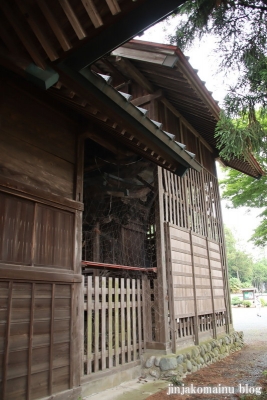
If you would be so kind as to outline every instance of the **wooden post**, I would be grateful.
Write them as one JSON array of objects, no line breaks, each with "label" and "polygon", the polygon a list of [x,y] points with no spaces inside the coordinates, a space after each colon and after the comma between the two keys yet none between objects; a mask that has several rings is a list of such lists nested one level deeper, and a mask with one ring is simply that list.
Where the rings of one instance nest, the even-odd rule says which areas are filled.
[{"label": "wooden post", "polygon": [[210,281],[211,295],[212,305],[213,323],[213,338],[217,339],[217,323],[215,311],[214,298],[213,286],[211,268],[210,258],[209,249],[209,242],[207,236],[206,239],[207,252],[208,260],[209,273]]},{"label": "wooden post", "polygon": [[224,237],[224,232],[222,215],[220,199],[218,181],[216,176],[216,182],[215,189],[218,200],[217,205],[217,211],[219,216],[220,222],[221,223],[219,231],[220,235],[219,241],[221,257],[222,271],[224,287],[224,293],[226,309],[226,332],[229,333],[230,331],[230,323],[231,325],[233,320],[232,315],[231,300],[229,282],[227,262],[226,251]]},{"label": "wooden post", "polygon": [[7,316],[6,328],[5,339],[5,346],[4,355],[3,366],[2,387],[2,391],[3,399],[7,398],[6,397],[7,376],[8,366],[8,361],[10,345],[10,338],[11,318],[12,303],[13,285],[13,281],[9,281],[8,295]]},{"label": "wooden post", "polygon": [[93,333],[92,328],[93,330],[92,315],[93,306],[92,301],[92,290],[93,286],[92,281],[92,277],[88,275],[87,282],[87,375],[91,374],[92,372],[92,343]]},{"label": "wooden post", "polygon": [[177,328],[177,324],[175,320],[175,316],[174,295],[173,277],[172,270],[172,254],[171,247],[170,230],[169,223],[165,223],[166,241],[166,261],[167,269],[168,291],[169,301],[170,323],[171,330],[172,346],[172,353],[176,353],[177,348],[176,343]]},{"label": "wooden post", "polygon": [[[109,369],[113,367],[113,320],[112,313],[113,307],[112,296],[113,286],[112,288],[113,278],[109,277],[111,278],[108,278],[108,324],[109,328],[108,333],[108,358],[109,360],[108,365]],[[124,352],[122,353],[122,357],[123,359]],[[122,284],[121,282],[121,286],[122,288]]]},{"label": "wooden post", "polygon": [[190,241],[191,251],[192,267],[193,287],[194,295],[194,299],[195,317],[194,315],[195,321],[194,327],[195,335],[195,345],[198,345],[199,343],[199,338],[198,319],[198,313],[197,300],[196,287],[195,270],[194,253],[193,244],[192,231],[190,228]]},{"label": "wooden post", "polygon": [[156,310],[158,319],[158,323],[160,327],[158,341],[165,344],[165,347],[169,341],[168,332],[168,304],[167,281],[166,270],[165,249],[164,226],[164,219],[163,198],[162,175],[162,168],[157,166],[157,176],[154,181],[157,183],[158,197],[156,201],[155,208],[156,239],[157,264],[158,278],[158,290],[156,294],[158,297],[158,309]]},{"label": "wooden post", "polygon": [[147,287],[147,283],[148,281],[147,276],[146,274],[142,274],[142,315],[143,331],[144,349],[146,349],[146,344],[148,341],[148,332],[149,334],[148,327],[148,320],[149,316],[151,319],[151,311],[148,307],[147,300],[146,302]]}]

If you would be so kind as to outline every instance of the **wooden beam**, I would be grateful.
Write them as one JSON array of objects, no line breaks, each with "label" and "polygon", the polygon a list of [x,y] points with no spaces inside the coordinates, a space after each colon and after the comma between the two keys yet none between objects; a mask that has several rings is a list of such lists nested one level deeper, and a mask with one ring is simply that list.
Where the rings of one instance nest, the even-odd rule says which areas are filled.
[{"label": "wooden beam", "polygon": [[125,59],[121,57],[116,57],[116,63],[122,67],[126,74],[127,75],[129,76],[134,80],[142,87],[146,89],[149,93],[153,93],[155,90],[154,86],[149,82],[147,78],[128,60]]},{"label": "wooden beam", "polygon": [[146,186],[152,191],[155,192],[155,187],[153,186],[145,180],[139,175],[136,175],[136,178],[142,183]]},{"label": "wooden beam", "polygon": [[117,144],[113,144],[115,143],[111,140],[110,141],[103,136],[103,134],[100,134],[95,131],[88,131],[82,135],[86,138],[88,138],[99,144],[110,151],[114,154],[117,155],[126,156],[128,152],[123,148]]},{"label": "wooden beam", "polygon": [[183,124],[197,137],[209,151],[213,153],[215,151],[214,150],[202,137],[195,129],[182,115],[167,99],[163,97],[160,100],[174,115],[178,117]]},{"label": "wooden beam", "polygon": [[[126,73],[142,87],[147,90],[151,94],[155,94],[160,93],[160,91],[156,92],[154,87],[148,80],[131,62],[120,57],[116,57],[116,63],[123,67]],[[200,135],[182,115],[161,93],[161,96],[158,96],[158,99],[176,116],[180,119],[185,126],[197,137],[213,154],[214,150],[212,148]],[[138,106],[147,102],[151,101],[153,98],[148,98],[150,97],[143,96],[144,98],[133,99],[132,104]],[[155,100],[157,97],[154,98]]]},{"label": "wooden beam", "polygon": [[80,23],[70,4],[68,0],[58,0],[69,21],[77,36],[81,41],[83,39],[87,36],[86,33]]},{"label": "wooden beam", "polygon": [[31,57],[27,56],[28,58],[26,59],[14,54],[15,53],[8,54],[3,50],[1,45],[0,52],[0,64],[6,68],[14,72],[19,75],[23,76],[24,78],[24,72],[28,65],[32,63]]},{"label": "wooden beam", "polygon": [[43,58],[32,41],[29,35],[24,28],[18,19],[9,6],[8,2],[0,2],[0,7],[11,25],[15,31],[19,38],[22,43],[32,58],[32,59],[36,64],[38,66],[43,69],[45,69],[46,65]]},{"label": "wooden beam", "polygon": [[0,35],[3,42],[6,46],[9,51],[17,56],[21,53],[21,48],[18,43],[17,44],[13,37],[8,30],[6,22],[4,19],[1,19],[0,22]]},{"label": "wooden beam", "polygon": [[160,99],[163,97],[163,94],[161,90],[160,90],[156,92],[155,93],[142,96],[135,99],[131,101],[132,104],[136,106],[139,106],[147,103],[157,99],[159,100]]},{"label": "wooden beam", "polygon": [[67,51],[72,48],[71,44],[63,31],[60,27],[58,22],[53,14],[47,5],[45,1],[41,0],[36,0],[38,5],[45,17],[53,32],[57,38],[61,46],[64,51]]},{"label": "wooden beam", "polygon": [[106,0],[106,2],[112,14],[113,15],[115,15],[122,11],[121,10],[117,1],[118,0]]},{"label": "wooden beam", "polygon": [[24,2],[20,0],[16,0],[16,3],[21,12],[31,28],[33,32],[42,46],[51,61],[55,61],[59,57],[58,54],[43,32],[40,27],[41,26],[33,13],[32,8],[27,5],[26,2]]},{"label": "wooden beam", "polygon": [[107,58],[104,58],[100,60],[113,72],[114,76],[114,78],[116,78],[120,80],[122,80],[122,82],[125,82],[127,79],[127,77],[112,64]]},{"label": "wooden beam", "polygon": [[93,0],[81,0],[85,9],[95,28],[97,28],[103,25],[103,23],[100,15],[96,9],[92,1]]}]

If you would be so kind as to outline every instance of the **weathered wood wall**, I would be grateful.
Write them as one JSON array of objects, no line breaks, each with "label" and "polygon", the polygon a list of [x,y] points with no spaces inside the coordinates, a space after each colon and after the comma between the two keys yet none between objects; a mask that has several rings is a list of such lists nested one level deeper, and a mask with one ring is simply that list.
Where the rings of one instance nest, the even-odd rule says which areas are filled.
[{"label": "weathered wood wall", "polygon": [[[168,282],[170,302],[171,328],[171,334],[174,348],[184,340],[194,343],[198,343],[202,336],[206,336],[217,337],[217,327],[221,326],[220,321],[220,315],[226,313],[226,304],[224,291],[223,274],[223,267],[221,261],[220,249],[218,244],[212,240],[204,237],[184,228],[180,228],[167,222],[165,226],[167,253]],[[180,329],[184,321],[191,326],[181,335]],[[226,321],[224,322],[224,330]]]},{"label": "weathered wood wall", "polygon": [[0,298],[1,305],[0,322],[1,385],[0,390],[0,399],[35,399],[56,394],[70,389],[70,397],[77,398],[79,393],[73,389],[79,385],[81,369],[81,334],[83,307],[81,288],[82,278],[80,274],[81,220],[82,204],[77,201],[76,148],[78,126],[59,111],[50,106],[48,101],[41,102],[34,94],[34,90],[28,93],[19,85],[2,75],[1,82],[1,91],[0,114],[1,119],[0,138]]},{"label": "weathered wood wall", "polygon": [[227,275],[219,191],[217,179],[210,171],[204,169],[199,173],[190,170],[182,179],[167,171],[163,171],[162,178],[162,194],[163,200],[162,217],[166,225],[165,229],[167,253],[166,260],[168,267],[168,287],[170,300],[171,320],[171,336],[174,350],[176,345],[182,341],[198,343],[202,335],[216,337],[218,329],[221,330],[223,320],[223,329],[229,329],[229,308],[227,284]]},{"label": "weathered wood wall", "polygon": [[59,195],[72,199],[74,198],[74,178],[76,158],[76,138],[75,134],[77,127],[70,120],[54,110],[47,104],[43,103],[36,98],[27,94],[19,87],[14,85],[10,82],[4,83],[2,77],[1,86],[1,111],[0,150],[1,151],[0,168],[1,176],[12,179],[18,182]]},{"label": "weathered wood wall", "polygon": [[[218,331],[227,330],[231,321],[231,317],[225,247],[219,190],[216,172],[215,157],[214,151],[211,147],[186,120],[173,110],[172,111],[159,101],[153,100],[141,106],[148,109],[149,117],[162,122],[165,130],[176,135],[176,140],[186,145],[186,149],[195,154],[196,158],[204,167],[201,173],[189,170],[183,179],[159,167],[158,172],[158,186],[159,190],[157,232],[157,244],[158,286],[161,293],[158,302],[161,330],[169,323],[164,316],[168,307],[171,317],[170,336],[162,335],[160,341],[167,341],[171,338],[174,351],[178,343],[197,343],[202,336],[216,336]],[[174,239],[170,239],[171,233],[163,227],[167,222],[172,229],[178,229],[177,234],[179,245],[173,243]],[[166,254],[159,249],[176,247],[176,252],[170,250]],[[170,267],[165,271],[166,263]],[[173,263],[169,260],[175,256]],[[172,300],[166,305],[168,298]]]}]

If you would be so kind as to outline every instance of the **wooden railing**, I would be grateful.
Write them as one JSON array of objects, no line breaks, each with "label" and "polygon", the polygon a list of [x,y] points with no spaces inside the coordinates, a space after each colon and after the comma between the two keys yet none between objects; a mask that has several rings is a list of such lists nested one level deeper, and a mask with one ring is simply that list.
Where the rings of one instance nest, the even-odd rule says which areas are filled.
[{"label": "wooden railing", "polygon": [[[226,320],[225,311],[221,312],[215,313],[215,324],[213,320],[213,315],[209,314],[199,315],[198,318],[198,331],[200,336],[205,336],[214,337],[213,332],[214,324],[217,328],[217,333],[221,333],[226,331]],[[176,338],[176,342],[190,341],[193,345],[195,342],[195,338],[196,334],[195,329],[196,325],[194,323],[194,316],[189,316],[191,317],[186,317],[177,319]]]},{"label": "wooden railing", "polygon": [[145,318],[146,279],[146,276],[139,278],[113,278],[109,277],[89,276],[85,277],[84,294],[84,310],[85,314],[84,321],[84,375],[90,375],[99,371],[110,370],[125,364],[139,360],[141,355],[144,350],[146,332],[143,327],[147,325]]}]

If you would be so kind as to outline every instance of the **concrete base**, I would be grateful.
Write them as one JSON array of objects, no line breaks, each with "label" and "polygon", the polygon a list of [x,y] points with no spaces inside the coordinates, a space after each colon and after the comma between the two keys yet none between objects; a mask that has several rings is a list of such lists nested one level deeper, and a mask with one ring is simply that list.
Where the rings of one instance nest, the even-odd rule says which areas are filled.
[{"label": "concrete base", "polygon": [[156,380],[158,381],[152,380],[148,380],[150,381],[136,379],[131,381],[125,382],[118,386],[89,396],[90,397],[83,398],[83,400],[143,400],[147,399],[147,397],[168,387],[169,383],[168,381]]},{"label": "concrete base", "polygon": [[90,381],[88,378],[88,382],[84,382],[81,387],[82,389],[82,395],[83,397],[95,394],[101,392],[101,396],[105,390],[113,388],[125,382],[135,379],[139,378],[141,375],[141,364],[136,366],[128,369],[126,365],[124,370],[116,371],[114,368],[114,373],[106,374],[108,373],[100,373],[94,378],[92,377]]}]

